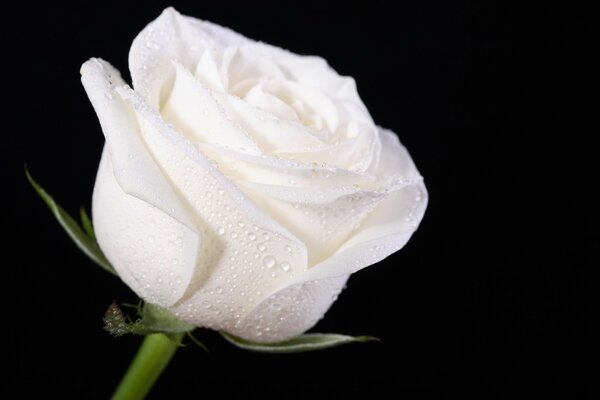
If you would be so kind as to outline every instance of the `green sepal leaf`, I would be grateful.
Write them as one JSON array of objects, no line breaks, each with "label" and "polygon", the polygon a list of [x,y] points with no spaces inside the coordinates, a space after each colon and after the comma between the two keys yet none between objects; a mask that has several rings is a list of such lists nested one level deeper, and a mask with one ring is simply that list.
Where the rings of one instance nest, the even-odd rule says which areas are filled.
[{"label": "green sepal leaf", "polygon": [[72,217],[68,215],[64,209],[59,205],[53,199],[32,177],[26,167],[25,169],[26,177],[38,194],[50,209],[56,219],[69,236],[82,251],[93,261],[101,267],[112,274],[117,275],[114,269],[106,258],[94,238],[93,233],[90,236],[89,231],[93,232],[89,218],[85,212],[82,213],[82,222],[85,232]]},{"label": "green sepal leaf", "polygon": [[96,241],[95,233],[93,229],[93,226],[91,220],[86,211],[84,207],[82,206],[80,210],[80,218],[82,227],[85,232],[92,240]]},{"label": "green sepal leaf", "polygon": [[349,343],[375,341],[380,340],[370,336],[352,336],[337,334],[312,333],[300,335],[291,339],[285,341],[273,343],[258,343],[239,338],[224,332],[220,332],[223,337],[228,341],[238,347],[246,350],[264,353],[277,353],[281,354],[290,353],[297,353],[311,351],[321,350],[338,346]]},{"label": "green sepal leaf", "polygon": [[145,303],[143,309],[142,318],[138,321],[148,329],[156,332],[169,333],[180,333],[192,331],[195,327],[182,321],[170,312],[163,308],[149,303]]},{"label": "green sepal leaf", "polygon": [[205,352],[209,352],[209,349],[199,340],[194,336],[193,335],[191,331],[186,333],[188,334],[187,335],[190,340]]},{"label": "green sepal leaf", "polygon": [[141,317],[134,321],[129,317],[124,315],[122,311],[114,301],[109,307],[103,319],[105,324],[104,329],[116,336],[120,336],[124,334],[147,335],[157,333],[163,333],[169,337],[181,333],[189,332],[193,330],[195,326],[187,324],[181,321],[175,316],[163,308],[152,304],[146,303],[138,308],[138,315]]}]

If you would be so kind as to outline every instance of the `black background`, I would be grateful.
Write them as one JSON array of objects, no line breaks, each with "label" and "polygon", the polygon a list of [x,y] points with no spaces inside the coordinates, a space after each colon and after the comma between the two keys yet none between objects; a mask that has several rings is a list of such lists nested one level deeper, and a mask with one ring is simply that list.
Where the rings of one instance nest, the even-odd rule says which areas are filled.
[{"label": "black background", "polygon": [[[284,398],[330,393],[336,398],[361,392],[374,398],[421,394],[432,390],[511,398],[517,384],[527,384],[533,395],[547,387],[569,399],[583,396],[586,381],[581,360],[587,349],[584,343],[584,269],[590,262],[591,228],[587,219],[576,214],[583,208],[579,186],[565,176],[573,157],[570,133],[562,132],[557,148],[548,146],[540,124],[527,125],[521,118],[534,108],[524,103],[535,89],[521,79],[527,68],[517,56],[512,10],[502,10],[495,1],[480,5],[441,1],[387,2],[374,0],[358,5],[333,6],[322,2],[245,3],[241,6],[223,2],[171,2],[180,12],[225,25],[252,38],[275,44],[299,53],[323,55],[338,72],[356,77],[360,94],[377,123],[394,130],[409,149],[430,191],[430,205],[420,228],[402,251],[356,274],[339,300],[314,330],[378,336],[380,343],[358,344],[317,353],[282,356],[252,354],[232,347],[210,331],[196,332],[211,350],[207,355],[193,345],[180,350],[152,393],[152,398],[171,398],[183,394],[205,399],[216,387],[221,397]],[[13,72],[6,78],[18,106],[5,117],[19,127],[4,133],[13,143],[3,149],[3,173],[13,180],[19,212],[18,241],[9,251],[17,251],[18,268],[8,268],[15,283],[8,292],[19,314],[10,344],[17,349],[21,393],[41,392],[49,396],[92,399],[108,398],[136,350],[140,337],[111,338],[102,328],[101,316],[112,301],[136,302],[133,292],[91,263],[72,244],[25,181],[21,168],[26,161],[33,175],[71,213],[89,204],[103,140],[98,121],[79,81],[79,66],[91,56],[107,59],[127,76],[127,51],[135,35],[169,4],[81,2],[74,6],[21,4],[18,12],[6,14],[10,24],[5,58]],[[36,36],[33,40],[26,36],[32,29]]]}]

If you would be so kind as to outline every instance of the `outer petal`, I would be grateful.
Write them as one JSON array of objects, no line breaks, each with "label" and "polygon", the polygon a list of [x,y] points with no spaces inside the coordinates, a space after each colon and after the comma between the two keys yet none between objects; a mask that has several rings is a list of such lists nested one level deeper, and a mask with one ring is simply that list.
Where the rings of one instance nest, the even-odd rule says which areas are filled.
[{"label": "outer petal", "polygon": [[335,277],[301,283],[289,286],[274,294],[258,305],[235,326],[227,331],[234,335],[258,342],[272,342],[281,341],[300,334],[309,329],[322,318],[344,287],[349,275]]},{"label": "outer petal", "polygon": [[[94,218],[99,244],[119,274],[132,289],[142,297],[164,306],[172,304],[181,297],[193,274],[199,238],[189,214],[147,151],[139,135],[139,127],[131,105],[122,100],[114,88],[125,85],[118,72],[107,63],[93,58],[83,65],[81,71],[83,84],[100,120],[107,143],[107,148],[99,172],[94,198]],[[160,243],[166,234],[170,238],[163,243],[175,242],[176,246],[163,249],[163,254],[156,253],[159,249],[154,242]],[[163,268],[165,276],[159,272]]]},{"label": "outer petal", "polygon": [[94,226],[97,239],[103,251],[125,283],[141,297],[150,302],[165,307],[172,305],[184,294],[193,274],[198,244],[197,235],[159,209],[133,196],[126,194],[119,185],[114,176],[110,152],[105,147],[100,165],[94,190],[93,201]]},{"label": "outer petal", "polygon": [[138,123],[132,105],[120,98],[116,90],[127,86],[121,78],[119,72],[106,62],[99,59],[92,59],[82,65],[81,72],[83,85],[98,116],[104,134],[113,159],[116,179],[125,192],[156,206],[192,230],[194,226],[188,211],[183,206],[180,200],[148,152],[140,135],[140,127]]},{"label": "outer petal", "polygon": [[166,8],[159,17],[144,28],[134,41],[130,50],[129,59],[129,65],[134,88],[151,107],[157,110],[161,107],[168,90],[174,79],[174,70],[171,60],[176,60],[192,71],[199,62],[204,51],[213,47],[225,47],[229,45],[241,45],[249,40],[226,28],[207,22],[183,16],[172,8]]},{"label": "outer petal", "polygon": [[334,255],[319,264],[315,265],[305,274],[297,279],[301,282],[352,273],[380,261],[403,247],[417,228],[423,217],[427,204],[427,190],[407,151],[400,143],[394,133],[384,130],[380,130],[382,145],[381,157],[375,172],[380,176],[391,174],[395,171],[400,171],[404,173],[401,179],[406,180],[407,184],[399,187],[399,189],[389,194],[360,225],[355,234],[350,237],[340,247]]}]

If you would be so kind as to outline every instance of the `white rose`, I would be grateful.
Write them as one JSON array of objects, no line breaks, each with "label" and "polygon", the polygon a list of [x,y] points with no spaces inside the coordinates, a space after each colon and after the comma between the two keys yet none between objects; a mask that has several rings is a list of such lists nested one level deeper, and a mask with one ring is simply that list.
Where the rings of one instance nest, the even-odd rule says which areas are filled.
[{"label": "white rose", "polygon": [[102,125],[106,141],[93,196],[93,215],[98,243],[122,279],[144,300],[165,307],[188,323],[225,331],[248,340],[264,342],[282,340],[306,331],[321,318],[343,288],[350,274],[385,258],[405,245],[421,220],[428,200],[424,183],[410,157],[394,133],[376,126],[358,95],[353,78],[340,76],[320,57],[302,56],[244,37],[224,27],[181,15],[170,8],[144,29],[132,43],[129,60],[134,90],[129,87],[111,65],[99,59],[91,59],[81,67],[82,81]]}]

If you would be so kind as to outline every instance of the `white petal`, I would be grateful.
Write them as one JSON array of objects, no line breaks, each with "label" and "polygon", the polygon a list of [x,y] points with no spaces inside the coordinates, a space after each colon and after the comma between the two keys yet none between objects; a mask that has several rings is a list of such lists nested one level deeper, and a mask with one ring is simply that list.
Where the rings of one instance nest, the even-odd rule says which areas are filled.
[{"label": "white petal", "polygon": [[170,87],[174,76],[174,72],[171,60],[176,60],[190,70],[194,69],[205,49],[209,48],[244,44],[248,39],[226,28],[204,21],[182,15],[172,8],[166,8],[158,18],[145,27],[135,39],[129,52],[129,65],[134,88],[151,107],[158,111],[165,99],[161,89]]},{"label": "white petal", "polygon": [[[106,160],[110,157],[106,154],[98,176],[94,199],[94,220],[100,245],[109,260],[132,289],[145,298],[152,298],[157,304],[170,305],[179,299],[189,283],[194,270],[196,254],[199,239],[189,214],[147,151],[140,138],[139,126],[133,109],[127,101],[123,101],[115,89],[125,85],[118,72],[107,63],[93,58],[81,67],[82,82],[99,118],[106,139],[111,161]],[[165,251],[166,259],[156,252],[156,246],[148,243],[151,236],[159,241],[166,232],[175,236],[179,242],[179,248]],[[165,276],[165,285],[171,282],[168,293],[158,285],[154,285],[159,270],[166,267],[173,273],[172,280]],[[157,220],[156,225],[144,228],[150,220]],[[124,247],[122,243],[136,243],[130,247]],[[153,286],[149,291],[146,285]]]},{"label": "white petal", "polygon": [[123,100],[117,91],[127,86],[121,78],[119,72],[106,62],[99,59],[91,59],[81,66],[81,79],[84,87],[100,121],[104,135],[111,153],[116,179],[125,192],[155,206],[192,230],[194,225],[188,212],[182,205],[180,200],[167,181],[147,150],[140,136],[140,128],[133,108],[129,102]]},{"label": "white petal", "polygon": [[363,223],[355,235],[342,245],[335,255],[312,267],[308,272],[298,279],[299,282],[353,273],[378,262],[401,249],[407,242],[417,228],[423,216],[427,202],[426,191],[423,184],[407,186],[403,189],[392,194],[376,208]]},{"label": "white petal", "polygon": [[421,177],[413,161],[405,147],[400,142],[397,135],[393,132],[387,129],[379,127],[379,142],[381,146],[378,160],[371,165],[370,171],[379,176],[396,176],[400,175],[406,180],[414,180]]},{"label": "white petal", "polygon": [[308,191],[303,188],[290,188],[241,184],[245,193],[264,209],[268,209],[271,215],[297,237],[305,243],[308,250],[308,265],[311,267],[333,255],[340,246],[374,208],[385,198],[386,194],[382,193],[363,191],[358,191],[354,188],[347,188],[331,189],[323,192],[314,190]]},{"label": "white petal", "polygon": [[[259,183],[255,181],[238,181],[237,183],[245,193],[264,209],[268,209],[273,217],[307,245],[309,268],[314,269],[320,263],[355,244],[371,240],[373,235],[386,236],[404,228],[408,224],[414,231],[413,223],[419,223],[424,205],[420,203],[425,195],[422,179],[405,149],[392,132],[381,130],[380,135],[383,150],[379,154],[379,158],[374,164],[375,182],[364,182],[356,178],[352,185],[345,185],[334,175],[325,180],[330,186],[318,186],[310,182],[305,185],[296,186]],[[423,187],[423,194],[418,204],[412,202],[410,191],[416,187]],[[373,217],[378,212],[383,216],[381,223]],[[385,229],[385,224],[392,222],[389,232]],[[393,201],[387,200],[387,196],[393,196]],[[256,176],[249,175],[249,179],[256,179]],[[422,207],[421,211],[412,209]],[[247,171],[246,165],[241,170]]]},{"label": "white petal", "polygon": [[374,185],[380,186],[375,180],[374,175],[357,171],[349,171],[328,163],[304,162],[280,158],[264,154],[260,156],[241,153],[227,149],[205,144],[198,144],[199,148],[217,161],[221,170],[235,181],[246,181],[269,185],[293,186],[304,187],[309,189],[328,188],[332,186],[349,186],[358,185],[364,188]]},{"label": "white petal", "polygon": [[225,91],[226,84],[223,80],[216,64],[208,49],[203,52],[202,56],[195,69],[195,77],[207,87],[211,90],[221,92]]},{"label": "white petal", "polygon": [[195,79],[195,77],[180,64],[175,63],[176,76],[174,86],[162,110],[163,117],[191,141],[198,142],[211,143],[251,154],[260,154],[260,151],[254,142],[240,129],[232,122],[225,109],[216,102],[208,88]]},{"label": "white petal", "polygon": [[300,283],[288,287],[274,294],[261,303],[248,314],[235,326],[226,331],[239,337],[256,342],[278,342],[299,335],[312,327],[322,318],[344,287],[349,275]]},{"label": "white petal", "polygon": [[[320,89],[300,85],[296,82],[284,80],[266,80],[262,85],[262,90],[275,96],[291,106],[296,106],[299,116],[307,126],[311,126],[310,122],[307,118],[313,115],[318,115],[322,120],[324,126],[315,128],[321,130],[327,130],[331,132],[335,132],[339,124],[339,117],[336,106],[330,97]],[[245,98],[250,104],[254,104],[251,99]]]},{"label": "white petal", "polygon": [[423,217],[427,204],[427,191],[423,182],[406,149],[402,146],[394,133],[386,130],[380,130],[382,145],[381,155],[375,171],[383,177],[388,174],[393,177],[401,174],[395,190],[388,195],[360,225],[356,232],[343,243],[333,256],[316,265],[312,266],[308,272],[301,277],[298,281],[318,279],[352,273],[378,262],[403,247],[417,228]]},{"label": "white petal", "polygon": [[277,96],[268,92],[268,91],[263,88],[263,84],[256,85],[245,94],[244,99],[246,102],[261,110],[268,112],[283,120],[287,120],[295,122],[300,122],[299,117],[293,108],[289,106],[286,102]]},{"label": "white petal", "polygon": [[178,301],[184,293],[193,275],[198,245],[198,238],[197,234],[154,206],[124,192],[114,177],[110,151],[105,147],[99,168],[93,195],[93,212],[95,233],[102,250],[125,283],[141,297],[152,303],[167,307]]},{"label": "white petal", "polygon": [[231,88],[244,80],[250,79],[269,80],[269,79],[280,80],[285,79],[285,76],[276,63],[269,59],[261,56],[260,53],[256,53],[257,46],[261,46],[249,40],[247,45],[243,45],[239,47],[230,47],[224,52],[222,68],[225,69],[229,78],[229,84]]},{"label": "white petal", "polygon": [[359,97],[354,79],[350,77],[341,76],[334,71],[323,58],[315,56],[308,56],[298,55],[281,48],[261,42],[251,42],[244,44],[245,53],[252,56],[254,60],[259,59],[265,59],[277,66],[277,69],[282,72],[287,80],[294,81],[303,87],[313,88],[323,92],[330,97],[337,100],[345,100],[354,104],[361,113],[365,117],[372,121],[366,108]]},{"label": "white petal", "polygon": [[282,120],[271,113],[260,109],[235,96],[227,95],[217,95],[216,97],[221,105],[225,108],[232,117],[256,143],[260,146],[263,151],[271,152],[281,148],[286,148],[292,151],[299,149],[310,148],[318,148],[322,146],[323,142],[320,137],[319,133],[298,123]]},{"label": "white petal", "polygon": [[294,148],[282,147],[278,150],[274,151],[273,154],[287,158],[292,158],[299,161],[308,162],[324,163],[329,162],[337,167],[355,171],[366,171],[372,164],[377,152],[375,151],[378,145],[377,130],[375,126],[363,126],[360,133],[348,139],[341,140],[329,145],[299,150]]}]

